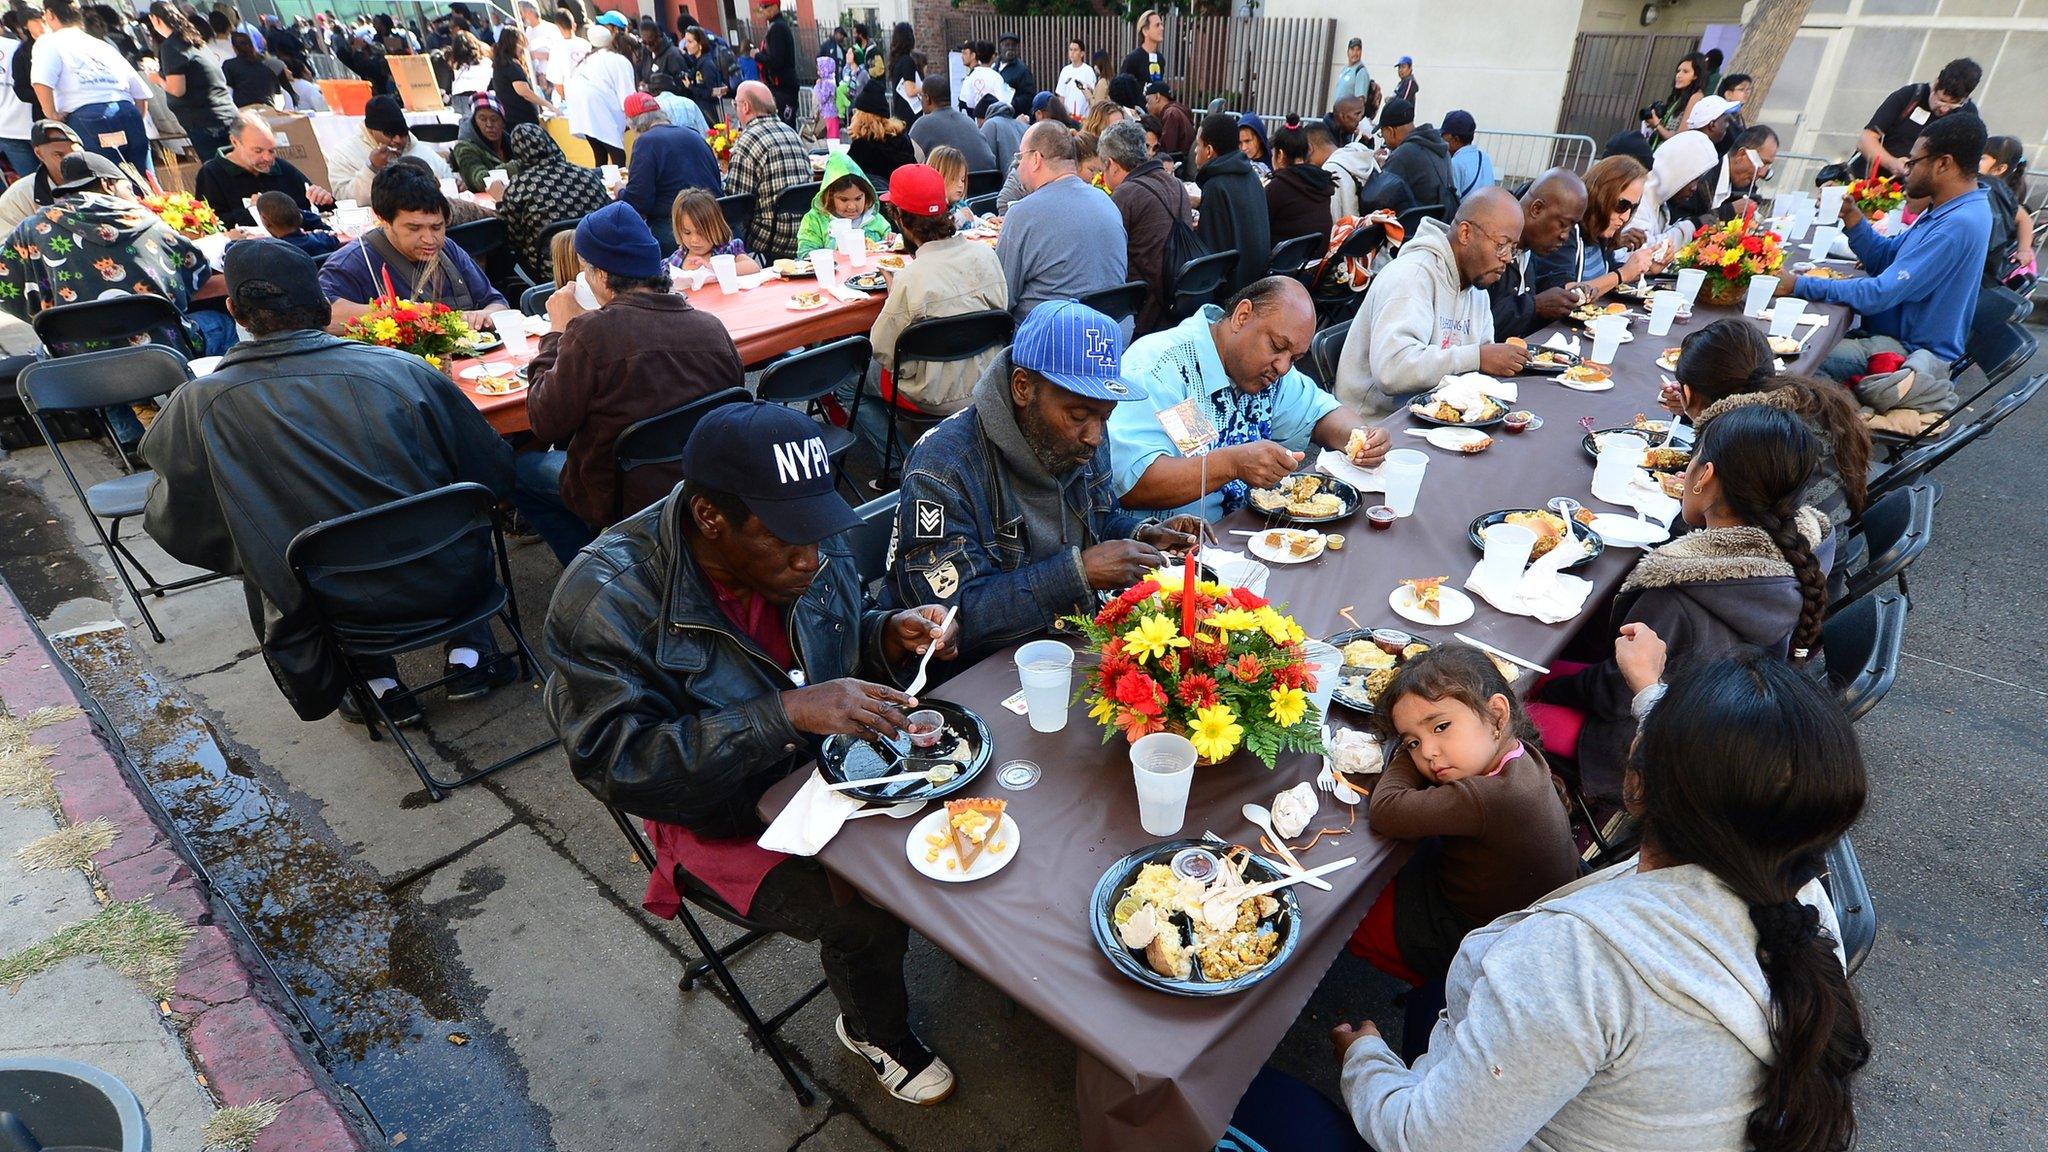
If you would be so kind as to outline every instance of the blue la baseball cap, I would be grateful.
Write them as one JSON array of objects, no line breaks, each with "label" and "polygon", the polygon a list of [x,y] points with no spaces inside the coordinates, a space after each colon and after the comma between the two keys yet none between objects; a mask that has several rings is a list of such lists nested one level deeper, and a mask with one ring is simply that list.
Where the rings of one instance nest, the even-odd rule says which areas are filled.
[{"label": "blue la baseball cap", "polygon": [[1103,313],[1074,300],[1048,300],[1037,305],[1015,332],[1011,353],[1012,365],[1039,373],[1066,390],[1090,398],[1120,402],[1141,399],[1141,391],[1121,379],[1122,332],[1118,323]]},{"label": "blue la baseball cap", "polygon": [[1413,62],[1412,57],[1407,55],[1403,55],[1396,62],[1397,66],[1405,65],[1412,66]]},{"label": "blue la baseball cap", "polygon": [[616,12],[606,11],[597,17],[595,22],[605,24],[617,29],[625,29],[629,27],[629,21],[622,15]]}]

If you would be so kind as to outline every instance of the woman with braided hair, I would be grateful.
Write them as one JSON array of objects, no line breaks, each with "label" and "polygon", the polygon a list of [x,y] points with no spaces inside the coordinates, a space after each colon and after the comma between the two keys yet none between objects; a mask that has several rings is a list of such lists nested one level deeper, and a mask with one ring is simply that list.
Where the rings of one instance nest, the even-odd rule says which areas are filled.
[{"label": "woman with braided hair", "polygon": [[1449,972],[1446,1004],[1423,1056],[1406,1066],[1369,1025],[1334,1030],[1350,1118],[1377,1152],[1633,1149],[1642,1152],[1839,1152],[1855,1139],[1852,1082],[1871,1054],[1838,948],[1833,910],[1817,877],[1825,850],[1851,827],[1864,806],[1868,784],[1852,726],[1823,686],[1775,656],[1751,648],[1681,669],[1645,721],[1628,763],[1627,804],[1642,826],[1641,855],[1565,886],[1467,935]]},{"label": "woman with braided hair", "polygon": [[[1754,645],[1801,663],[1817,651],[1827,596],[1825,575],[1835,542],[1825,517],[1801,504],[1819,457],[1819,443],[1800,417],[1773,407],[1753,404],[1718,415],[1702,432],[1683,480],[1682,517],[1692,530],[1646,553],[1622,585],[1611,610],[1615,628],[1641,623],[1658,633],[1680,665],[1713,659],[1739,646]],[[1615,657],[1587,666],[1554,665],[1553,675],[1538,683],[1529,711],[1542,731],[1547,754],[1576,760],[1581,791],[1592,800],[1620,801],[1623,772],[1636,722],[1631,710],[1634,695]]]},{"label": "woman with braided hair", "polygon": [[1867,424],[1861,418],[1852,394],[1833,382],[1780,373],[1761,330],[1751,321],[1730,317],[1708,325],[1684,338],[1675,372],[1676,384],[1666,384],[1659,399],[1665,410],[1684,414],[1702,428],[1720,415],[1736,407],[1764,404],[1800,415],[1820,442],[1821,456],[1804,502],[1824,513],[1837,533],[1862,512],[1866,502],[1866,478],[1872,448]]}]

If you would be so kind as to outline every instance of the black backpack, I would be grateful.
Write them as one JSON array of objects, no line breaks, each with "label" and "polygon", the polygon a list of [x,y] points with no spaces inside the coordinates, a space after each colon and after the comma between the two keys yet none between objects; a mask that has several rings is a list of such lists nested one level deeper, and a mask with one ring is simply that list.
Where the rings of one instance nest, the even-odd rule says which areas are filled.
[{"label": "black backpack", "polygon": [[1184,214],[1176,211],[1155,185],[1148,181],[1140,183],[1168,212],[1170,220],[1169,230],[1163,246],[1163,287],[1169,306],[1172,301],[1179,272],[1189,262],[1210,254],[1207,247],[1193,228],[1187,224]]}]

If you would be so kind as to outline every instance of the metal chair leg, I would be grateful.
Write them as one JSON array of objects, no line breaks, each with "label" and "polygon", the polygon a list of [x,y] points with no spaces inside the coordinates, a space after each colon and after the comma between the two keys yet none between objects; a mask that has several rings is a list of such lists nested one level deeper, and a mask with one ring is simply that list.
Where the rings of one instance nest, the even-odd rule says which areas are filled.
[{"label": "metal chair leg", "polygon": [[708,963],[709,969],[731,998],[756,1041],[767,1053],[792,1090],[801,1106],[808,1107],[815,1103],[815,1096],[794,1068],[771,1029],[761,1019],[690,910],[685,905],[678,915],[695,945]]},{"label": "metal chair leg", "polygon": [[142,596],[123,561],[125,550],[108,534],[102,521],[88,509],[88,516],[120,580],[138,611],[155,642],[165,643],[165,637],[143,600]]}]

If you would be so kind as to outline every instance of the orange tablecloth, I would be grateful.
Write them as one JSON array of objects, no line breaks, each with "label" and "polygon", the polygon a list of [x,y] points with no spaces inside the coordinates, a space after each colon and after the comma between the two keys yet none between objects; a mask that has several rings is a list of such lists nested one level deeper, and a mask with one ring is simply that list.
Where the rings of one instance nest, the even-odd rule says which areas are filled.
[{"label": "orange tablecloth", "polygon": [[[772,280],[756,288],[726,296],[714,282],[686,294],[692,306],[714,314],[726,325],[745,365],[758,365],[798,347],[870,331],[882,306],[884,293],[874,293],[855,303],[828,296],[826,305],[803,312],[789,307],[789,300],[796,292],[816,289],[816,281],[807,277],[794,280]],[[529,430],[524,390],[500,397],[477,393],[475,382],[462,378],[463,370],[479,362],[465,359],[454,364],[457,383],[501,435]],[[531,335],[518,344],[486,355],[481,362],[502,366],[507,375],[538,353],[539,338]],[[873,256],[858,270],[841,256],[840,271],[873,271],[876,267]]]}]

